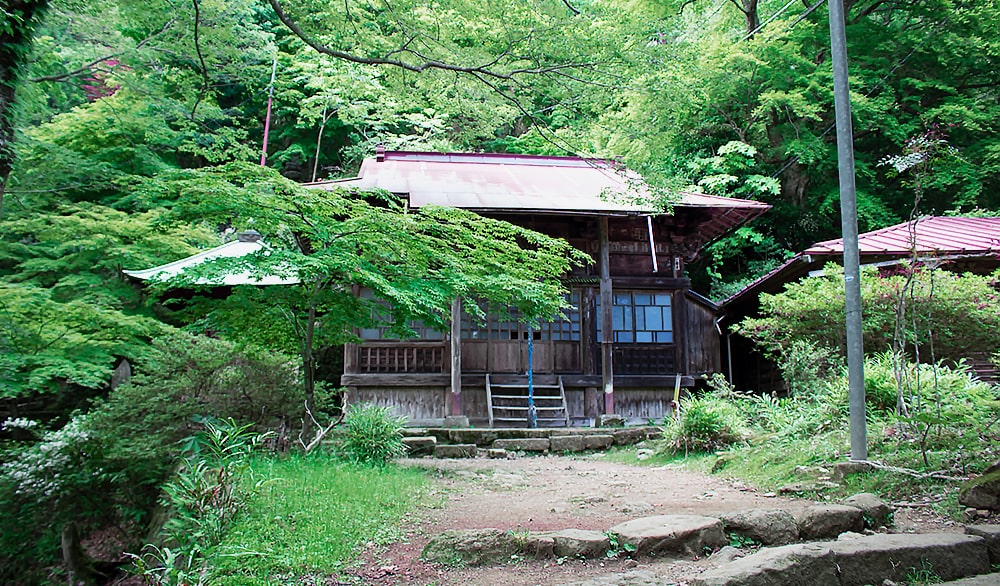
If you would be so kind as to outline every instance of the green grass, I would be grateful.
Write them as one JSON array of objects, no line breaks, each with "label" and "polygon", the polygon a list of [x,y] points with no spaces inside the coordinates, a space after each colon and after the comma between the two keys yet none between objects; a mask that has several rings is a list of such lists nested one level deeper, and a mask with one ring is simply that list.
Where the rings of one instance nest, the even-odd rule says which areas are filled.
[{"label": "green grass", "polygon": [[[775,491],[780,487],[792,484],[812,485],[817,479],[814,475],[796,474],[795,469],[799,466],[813,468],[822,467],[832,471],[834,464],[847,461],[850,451],[847,429],[838,429],[819,433],[810,437],[782,437],[778,434],[756,437],[747,445],[735,447],[714,456],[702,455],[695,459],[689,458],[695,466],[684,466],[703,472],[710,471],[720,476],[740,479],[765,491]],[[879,470],[872,470],[865,473],[848,476],[836,487],[803,492],[800,496],[844,497],[863,492],[871,492],[887,500],[910,500],[929,495],[940,500],[934,510],[939,513],[960,519],[962,508],[957,503],[958,483],[925,478],[920,479],[894,472]],[[881,425],[869,425],[869,458],[889,465],[920,469],[923,461],[916,446],[881,440],[882,429]],[[955,453],[933,454],[931,470],[948,468]]]},{"label": "green grass", "polygon": [[373,468],[345,463],[324,455],[312,456],[292,456],[284,458],[257,458],[252,462],[255,489],[247,510],[230,528],[222,542],[212,553],[213,584],[237,585],[299,583],[298,576],[332,575],[353,561],[364,544],[389,542],[394,538],[398,522],[419,500],[425,480],[422,471],[391,466]]},{"label": "green grass", "polygon": [[639,460],[636,446],[625,446],[623,447],[614,447],[602,453],[594,454],[598,458],[619,463],[643,466],[660,466],[671,465],[682,466],[691,470],[707,473],[711,470],[712,465],[716,458],[714,454],[694,452],[688,454],[680,453],[671,453],[664,451],[658,451],[645,459]]}]

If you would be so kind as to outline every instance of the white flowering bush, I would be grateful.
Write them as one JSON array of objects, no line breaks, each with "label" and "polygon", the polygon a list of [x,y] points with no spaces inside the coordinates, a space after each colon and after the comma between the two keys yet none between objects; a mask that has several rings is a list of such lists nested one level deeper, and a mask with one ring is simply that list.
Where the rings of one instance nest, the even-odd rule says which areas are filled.
[{"label": "white flowering bush", "polygon": [[47,430],[39,422],[23,419],[9,419],[0,424],[5,439],[0,454],[0,583],[40,583],[47,572],[42,564],[32,565],[24,560],[56,562],[60,551],[60,532],[65,525],[71,524],[78,528],[86,528],[96,521],[117,517],[118,493],[115,486],[116,475],[107,473],[102,467],[102,444],[88,428],[89,422],[87,416],[75,415],[61,429]]},{"label": "white flowering bush", "polygon": [[[0,466],[0,478],[11,485],[16,495],[39,500],[58,499],[79,489],[79,474],[86,468],[87,444],[92,438],[86,430],[85,416],[76,416],[67,425],[57,430],[43,432],[38,442],[19,451],[16,457]],[[35,431],[39,428],[38,422],[22,419],[9,419],[2,424],[4,430],[18,429]],[[89,473],[94,476],[100,475],[100,470],[94,470]]]}]

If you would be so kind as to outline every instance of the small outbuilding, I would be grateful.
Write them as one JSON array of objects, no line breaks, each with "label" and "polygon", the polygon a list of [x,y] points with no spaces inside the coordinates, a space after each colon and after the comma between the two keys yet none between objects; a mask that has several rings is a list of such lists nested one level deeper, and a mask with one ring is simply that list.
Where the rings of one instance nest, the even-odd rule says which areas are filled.
[{"label": "small outbuilding", "polygon": [[[1000,217],[942,217],[928,216],[859,235],[859,255],[862,266],[872,266],[887,269],[916,260],[917,264],[962,273],[988,274],[1000,267]],[[760,308],[760,295],[781,293],[788,283],[820,274],[827,263],[843,264],[843,239],[835,239],[817,243],[792,257],[780,266],[722,302],[725,326],[737,323],[746,317],[757,316]],[[735,387],[742,390],[781,391],[787,388],[775,365],[757,352],[750,341],[737,334],[726,332],[723,353],[727,373]],[[969,362],[987,378],[997,376],[985,355],[969,357]]]}]

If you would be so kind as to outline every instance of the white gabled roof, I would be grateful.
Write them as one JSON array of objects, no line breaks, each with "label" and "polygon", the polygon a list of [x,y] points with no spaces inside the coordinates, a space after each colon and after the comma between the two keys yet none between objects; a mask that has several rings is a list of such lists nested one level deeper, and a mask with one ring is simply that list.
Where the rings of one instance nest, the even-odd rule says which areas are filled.
[{"label": "white gabled roof", "polygon": [[[246,237],[242,233],[238,239],[228,243],[170,263],[143,270],[122,270],[127,275],[136,279],[157,282],[165,281],[180,274],[186,269],[214,259],[227,258],[240,258],[268,249],[260,239],[259,234]],[[299,279],[295,277],[266,276],[262,277],[254,276],[248,271],[226,275],[220,279],[198,279],[194,284],[224,286],[251,285],[263,286],[268,285],[290,285],[300,283]]]}]

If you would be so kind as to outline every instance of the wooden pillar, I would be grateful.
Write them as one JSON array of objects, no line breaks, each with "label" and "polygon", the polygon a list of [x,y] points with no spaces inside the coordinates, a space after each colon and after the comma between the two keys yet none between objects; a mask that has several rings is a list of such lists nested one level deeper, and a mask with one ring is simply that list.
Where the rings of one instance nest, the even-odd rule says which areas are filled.
[{"label": "wooden pillar", "polygon": [[461,377],[462,373],[461,368],[461,302],[458,297],[452,301],[451,314],[451,370],[450,375],[451,399],[450,414],[454,416],[462,415],[461,395],[462,389]]},{"label": "wooden pillar", "polygon": [[608,217],[599,217],[599,262],[600,276],[601,324],[602,338],[601,342],[602,354],[602,382],[604,394],[605,414],[614,414],[613,353],[613,346],[614,338],[612,312],[613,305],[612,286],[610,274],[610,262]]},{"label": "wooden pillar", "polygon": [[[352,343],[344,343],[344,374],[354,374],[358,372],[359,352],[359,345]],[[360,286],[356,285],[352,285],[352,292],[355,297],[359,297],[361,292]],[[352,328],[352,333],[356,336],[360,333],[358,328]]]}]

